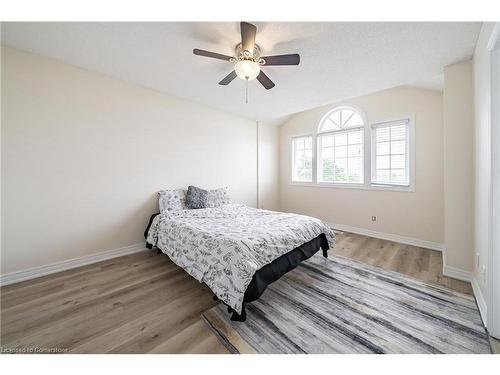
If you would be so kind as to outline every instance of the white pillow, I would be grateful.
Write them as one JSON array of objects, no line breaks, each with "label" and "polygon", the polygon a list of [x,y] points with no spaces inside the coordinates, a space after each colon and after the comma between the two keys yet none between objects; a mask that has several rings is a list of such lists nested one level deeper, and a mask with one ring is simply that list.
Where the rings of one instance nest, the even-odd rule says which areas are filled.
[{"label": "white pillow", "polygon": [[212,190],[208,190],[207,200],[206,207],[212,208],[213,207],[218,207],[222,205],[231,203],[231,200],[229,194],[228,187],[225,187],[221,188]]},{"label": "white pillow", "polygon": [[163,190],[158,192],[159,198],[159,203],[160,213],[165,213],[183,210],[187,209],[186,202],[186,191],[181,189],[173,189],[169,190]]}]

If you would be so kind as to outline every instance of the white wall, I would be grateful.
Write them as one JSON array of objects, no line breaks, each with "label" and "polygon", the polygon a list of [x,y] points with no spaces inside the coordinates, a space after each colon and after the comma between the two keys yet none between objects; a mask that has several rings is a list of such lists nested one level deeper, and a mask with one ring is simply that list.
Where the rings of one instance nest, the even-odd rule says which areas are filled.
[{"label": "white wall", "polygon": [[474,253],[473,270],[474,276],[478,283],[482,293],[486,297],[488,293],[485,276],[482,272],[483,267],[488,269],[488,256],[490,232],[488,217],[490,208],[489,196],[490,192],[491,149],[490,100],[490,71],[489,52],[486,48],[495,23],[483,23],[474,54],[473,60],[474,94],[474,201],[475,208],[474,217],[474,236],[473,249],[479,256],[479,264]]},{"label": "white wall", "polygon": [[[498,152],[498,133],[493,124],[492,116],[497,115],[491,111],[499,101],[492,96],[499,92],[498,77],[492,77],[492,67],[499,66],[500,54],[497,41],[497,50],[493,52],[490,59],[489,43],[495,28],[495,23],[484,23],[476,46],[473,59],[474,93],[474,106],[475,110],[474,123],[474,152],[475,164],[474,183],[475,193],[474,197],[475,209],[474,235],[473,286],[476,285],[479,290],[476,295],[483,318],[487,320],[488,330],[492,336],[500,337],[500,318],[499,289],[491,287],[499,284],[500,279],[500,262],[494,260],[498,253],[498,245],[499,231],[495,224],[499,214],[498,205],[498,191],[497,184],[499,173]],[[490,210],[494,221],[490,224]],[[493,82],[497,78],[496,86]]]},{"label": "white wall", "polygon": [[491,141],[492,148],[491,159],[491,222],[490,226],[491,230],[491,240],[488,259],[488,264],[484,273],[487,278],[486,288],[488,300],[488,330],[491,336],[500,339],[500,229],[500,150],[498,146],[500,145],[500,22],[497,22],[495,28],[495,41],[492,40],[489,48],[492,49],[490,62],[491,66]]},{"label": "white wall", "polygon": [[274,210],[279,210],[279,192],[280,158],[279,152],[280,146],[280,128],[291,116],[286,116],[264,121],[259,121],[258,125],[259,129],[258,143],[259,147],[259,162],[258,166],[259,174],[259,208]]},{"label": "white wall", "polygon": [[259,180],[259,200],[258,204],[259,208],[271,210],[279,210],[279,127],[273,123],[265,122],[259,122],[258,143],[258,158],[259,162],[258,166]]},{"label": "white wall", "polygon": [[473,119],[474,115],[473,100],[473,90],[472,61],[470,60],[444,67],[444,87],[443,98],[444,126],[444,193],[445,258],[445,267],[450,267],[465,271],[472,271],[472,257],[474,220],[473,159]]},{"label": "white wall", "polygon": [[203,106],[35,55],[10,48],[2,48],[2,274],[144,242],[143,231],[150,215],[158,210],[155,191],[165,188],[185,187],[190,184],[211,188],[228,185],[235,201],[255,206],[257,197],[257,130],[255,122]]},{"label": "white wall", "polygon": [[[444,240],[443,219],[443,137],[442,98],[441,92],[407,87],[398,87],[295,114],[281,129],[280,140],[280,208],[285,211],[291,211],[315,216],[330,222],[427,241],[437,244],[442,244]],[[416,177],[415,192],[399,192],[341,188],[307,187],[290,185],[291,163],[291,136],[315,132],[323,115],[338,105],[355,105],[365,112],[369,123],[392,119],[399,116],[415,115],[416,133]],[[370,221],[372,214],[377,216],[377,222]]]}]

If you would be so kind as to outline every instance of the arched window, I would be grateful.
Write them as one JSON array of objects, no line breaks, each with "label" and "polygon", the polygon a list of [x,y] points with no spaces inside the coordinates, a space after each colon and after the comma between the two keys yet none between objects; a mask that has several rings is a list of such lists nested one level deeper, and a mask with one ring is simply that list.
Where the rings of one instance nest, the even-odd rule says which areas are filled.
[{"label": "arched window", "polygon": [[363,158],[364,138],[364,132],[365,122],[362,115],[355,109],[351,107],[337,107],[325,115],[322,119],[318,128],[317,143],[318,148],[317,169],[317,180],[321,183],[364,184],[364,162]]}]

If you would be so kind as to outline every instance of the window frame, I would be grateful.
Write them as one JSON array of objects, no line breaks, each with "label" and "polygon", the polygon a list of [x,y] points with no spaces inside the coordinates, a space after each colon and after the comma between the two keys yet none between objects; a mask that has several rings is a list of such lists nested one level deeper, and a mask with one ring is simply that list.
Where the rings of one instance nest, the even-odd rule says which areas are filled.
[{"label": "window frame", "polygon": [[[352,105],[344,105],[340,106],[336,106],[322,117],[316,129],[314,139],[317,144],[315,149],[316,159],[313,167],[316,172],[312,174],[315,176],[314,182],[316,186],[327,187],[350,188],[361,188],[365,187],[367,181],[366,178],[366,162],[367,144],[366,140],[367,124],[367,119],[363,111],[357,107]],[[329,182],[319,181],[318,177],[319,165],[319,153],[320,153],[318,140],[321,135],[346,133],[352,131],[358,130],[363,129],[362,148],[363,182],[342,183],[338,182]],[[351,110],[357,113],[361,118],[363,122],[363,125],[345,129],[321,131],[320,130],[323,125],[331,116],[335,112],[344,109]]]},{"label": "window frame", "polygon": [[[288,145],[291,152],[291,160],[289,185],[311,187],[368,190],[378,190],[408,192],[415,192],[416,181],[415,174],[416,169],[415,164],[416,154],[415,143],[416,139],[415,134],[415,118],[414,114],[397,116],[369,122],[364,112],[359,108],[353,105],[342,105],[334,108],[326,113],[312,132],[290,136]],[[321,132],[320,129],[324,121],[334,112],[340,109],[350,109],[355,111],[360,115],[365,125],[356,128],[363,128],[363,183],[345,183],[319,182],[318,178],[319,168],[318,164],[319,160],[319,136],[326,134],[354,130],[356,127],[339,130],[338,131],[332,130]],[[408,132],[407,143],[408,151],[409,185],[382,184],[372,182],[372,171],[375,160],[374,156],[375,148],[373,144],[374,131],[372,131],[374,125],[399,121],[408,120]],[[312,181],[309,182],[293,180],[293,139],[307,136],[312,136]]]},{"label": "window frame", "polygon": [[[314,184],[315,178],[315,170],[314,166],[315,160],[315,154],[314,150],[315,146],[315,139],[314,134],[310,133],[305,133],[307,134],[295,135],[290,138],[291,154],[291,171],[290,180],[292,184],[305,184],[309,185]],[[294,174],[295,156],[294,139],[305,138],[307,137],[311,137],[311,152],[312,156],[311,158],[312,166],[311,181],[294,180]]]},{"label": "window frame", "polygon": [[[415,136],[414,115],[410,115],[406,116],[401,116],[370,123],[370,146],[371,150],[370,157],[370,171],[369,175],[370,179],[370,186],[375,189],[407,191],[414,192],[415,190]],[[375,144],[376,142],[374,129],[377,128],[390,127],[392,123],[401,122],[407,120],[406,143],[407,156],[406,161],[406,165],[408,176],[408,184],[395,184],[374,182],[373,180],[376,168],[376,148]]]}]

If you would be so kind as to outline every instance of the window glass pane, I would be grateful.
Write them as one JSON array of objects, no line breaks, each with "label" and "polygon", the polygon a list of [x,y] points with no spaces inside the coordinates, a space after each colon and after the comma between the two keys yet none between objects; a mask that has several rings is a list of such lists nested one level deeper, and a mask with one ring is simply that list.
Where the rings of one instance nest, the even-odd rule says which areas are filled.
[{"label": "window glass pane", "polygon": [[348,178],[347,182],[352,183],[361,183],[361,176],[357,173],[350,172]]},{"label": "window glass pane", "polygon": [[336,146],[335,149],[335,158],[342,158],[347,157],[347,146]]},{"label": "window glass pane", "polygon": [[324,136],[320,136],[321,140],[321,147],[333,147],[334,143],[334,136],[332,135],[322,135]]},{"label": "window glass pane", "polygon": [[391,144],[391,154],[405,154],[406,150],[406,142],[405,140],[402,140],[398,141],[392,141]]},{"label": "window glass pane", "polygon": [[335,134],[334,136],[335,140],[335,144],[336,146],[343,145],[347,145],[347,134],[345,133],[341,133],[343,134]]},{"label": "window glass pane", "polygon": [[400,125],[398,126],[390,127],[391,133],[391,141],[404,139],[406,138],[406,125]]},{"label": "window glass pane", "polygon": [[376,155],[389,155],[390,153],[390,142],[381,142],[376,144]]},{"label": "window glass pane", "polygon": [[[361,116],[354,110],[347,108],[343,108],[338,110],[333,111],[320,127],[320,132],[327,130],[332,133],[318,135],[318,156],[317,165],[319,182],[342,183],[363,183],[364,179],[364,163],[363,159],[364,137],[363,139],[364,129],[359,127],[364,126]],[[349,129],[351,127],[356,127],[346,132],[343,128]]]},{"label": "window glass pane", "polygon": [[348,156],[351,157],[357,156],[361,156],[361,152],[362,148],[361,149],[361,144],[357,144],[359,145],[349,145],[348,148]]},{"label": "window glass pane", "polygon": [[361,157],[352,157],[354,158],[349,158],[349,171],[354,173],[358,173],[362,171],[363,168],[362,159]]},{"label": "window glass pane", "polygon": [[305,137],[297,137],[292,140],[292,148],[293,152],[292,159],[292,181],[312,182],[312,136],[307,136]]},{"label": "window glass pane", "polygon": [[322,173],[320,177],[322,182],[333,182],[334,166],[333,160],[331,159],[324,159],[326,160],[322,160]]},{"label": "window glass pane", "polygon": [[351,127],[359,126],[363,126],[364,124],[364,123],[361,117],[358,113],[354,113],[354,114],[349,121],[347,125]]},{"label": "window glass pane", "polygon": [[304,169],[299,172],[298,179],[297,181],[310,182],[312,181],[312,174],[310,170],[308,169]]},{"label": "window glass pane", "polygon": [[349,182],[362,182],[363,178],[362,179],[363,173],[363,167],[362,158],[360,157],[352,157],[354,158],[349,158],[349,167],[348,172],[349,178]]},{"label": "window glass pane", "polygon": [[376,129],[376,140],[377,144],[379,142],[390,141],[390,130],[387,126],[386,128],[382,128]]},{"label": "window glass pane", "polygon": [[336,163],[334,166],[334,182],[337,183],[343,183],[347,182],[347,179],[346,168],[343,167]]},{"label": "window glass pane", "polygon": [[379,169],[381,170],[377,170],[376,178],[378,183],[389,183],[390,181],[390,170],[386,169],[387,170]]},{"label": "window glass pane", "polygon": [[403,169],[403,171],[406,167],[406,160],[405,155],[396,155],[391,157],[391,169]]},{"label": "window glass pane", "polygon": [[304,149],[304,138],[296,138],[295,140],[296,150],[300,150]]},{"label": "window glass pane", "polygon": [[322,148],[320,152],[321,158],[324,159],[328,158],[333,159],[334,155],[334,149],[333,147],[330,147],[326,148]]},{"label": "window glass pane", "polygon": [[323,132],[337,129],[337,128],[333,123],[333,122],[328,119],[326,121],[325,120],[321,126],[320,132]]},{"label": "window glass pane", "polygon": [[380,127],[374,126],[373,130],[375,134],[372,147],[375,147],[375,159],[373,167],[373,182],[377,183],[399,185],[409,185],[409,174],[407,162],[409,157],[407,146],[408,127],[409,125],[407,121],[396,121],[392,124],[387,122]]},{"label": "window glass pane", "polygon": [[342,169],[347,170],[347,158],[336,158],[335,161],[335,165]]},{"label": "window glass pane", "polygon": [[340,129],[341,127],[340,115],[341,111],[335,111],[330,117],[331,122],[337,126],[334,126]]},{"label": "window glass pane", "polygon": [[404,169],[391,169],[391,177],[390,179],[392,183],[398,183],[402,184],[406,183],[406,174]]},{"label": "window glass pane", "polygon": [[335,161],[335,182],[341,183],[346,182],[347,182],[347,158],[336,158]]},{"label": "window glass pane", "polygon": [[365,126],[361,115],[354,110],[346,108],[342,109],[337,109],[332,112],[324,119],[319,128],[319,132],[333,131],[351,128]]},{"label": "window glass pane", "polygon": [[346,127],[347,123],[351,118],[354,113],[352,110],[345,109],[340,111],[341,115],[341,122],[342,128]]},{"label": "window glass pane", "polygon": [[390,156],[377,156],[376,159],[376,169],[389,169],[390,167]]},{"label": "window glass pane", "polygon": [[348,143],[351,144],[361,144],[362,142],[362,137],[363,131],[361,130],[359,131],[353,131],[348,133]]}]

